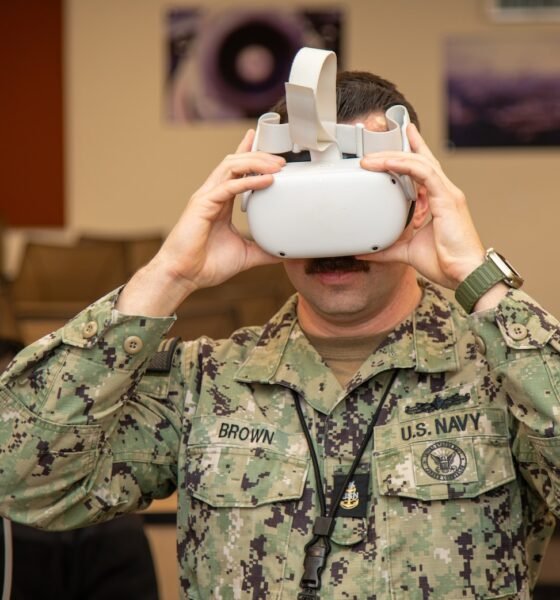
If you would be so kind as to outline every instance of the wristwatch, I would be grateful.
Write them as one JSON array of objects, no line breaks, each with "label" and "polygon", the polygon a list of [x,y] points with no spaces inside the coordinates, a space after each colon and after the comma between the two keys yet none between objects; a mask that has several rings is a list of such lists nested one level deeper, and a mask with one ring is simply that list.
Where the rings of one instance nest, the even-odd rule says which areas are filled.
[{"label": "wristwatch", "polygon": [[516,289],[520,288],[524,281],[520,275],[504,257],[496,252],[492,247],[486,251],[485,262],[468,275],[465,279],[457,288],[455,292],[455,297],[457,301],[464,309],[468,313],[470,313],[478,300],[491,288],[499,282],[503,282],[507,285]]}]

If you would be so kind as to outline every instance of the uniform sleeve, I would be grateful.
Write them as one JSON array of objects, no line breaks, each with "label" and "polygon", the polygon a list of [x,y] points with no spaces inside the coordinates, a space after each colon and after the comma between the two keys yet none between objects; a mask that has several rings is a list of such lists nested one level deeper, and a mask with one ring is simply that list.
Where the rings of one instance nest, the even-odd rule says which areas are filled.
[{"label": "uniform sleeve", "polygon": [[145,372],[149,363],[157,352],[163,337],[173,322],[173,318],[147,318],[120,314],[114,307],[118,292],[113,292],[90,306],[59,330],[46,336],[22,351],[1,376],[0,385],[0,511],[14,521],[50,529],[65,529],[107,519],[117,514],[147,506],[152,499],[168,496],[176,487],[176,466],[185,388],[182,366],[189,345],[178,344],[172,351],[168,368]]},{"label": "uniform sleeve", "polygon": [[472,316],[474,329],[486,350],[486,357],[494,372],[496,385],[504,387],[511,421],[512,449],[522,475],[544,500],[555,514],[560,516],[560,333],[558,321],[527,295],[517,290],[511,290],[495,311],[485,311]]}]

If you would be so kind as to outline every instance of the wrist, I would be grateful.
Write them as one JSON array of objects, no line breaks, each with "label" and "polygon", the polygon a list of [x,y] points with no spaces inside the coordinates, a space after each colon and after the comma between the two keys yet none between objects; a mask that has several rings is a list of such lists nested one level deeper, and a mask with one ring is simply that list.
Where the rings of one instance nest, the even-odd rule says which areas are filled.
[{"label": "wrist", "polygon": [[496,284],[480,297],[475,304],[472,310],[473,313],[495,308],[507,294],[509,287],[502,282]]},{"label": "wrist", "polygon": [[507,293],[507,287],[518,288],[523,284],[523,279],[508,261],[501,255],[496,252],[493,248],[489,248],[486,252],[484,261],[465,278],[455,290],[455,298],[467,313],[495,307]]},{"label": "wrist", "polygon": [[149,263],[136,272],[122,290],[116,305],[117,310],[121,313],[154,317],[160,317],[172,315],[183,301],[198,288],[193,283],[169,268],[167,264],[157,255]]},{"label": "wrist", "polygon": [[463,282],[471,274],[485,262],[485,254],[483,250],[480,254],[474,255],[463,261],[458,265],[456,267],[454,271],[453,282],[453,289],[456,290]]}]

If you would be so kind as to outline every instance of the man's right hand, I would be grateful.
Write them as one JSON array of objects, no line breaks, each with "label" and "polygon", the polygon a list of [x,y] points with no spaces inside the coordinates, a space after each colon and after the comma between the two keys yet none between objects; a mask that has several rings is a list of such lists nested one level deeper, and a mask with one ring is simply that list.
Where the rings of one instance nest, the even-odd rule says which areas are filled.
[{"label": "man's right hand", "polygon": [[267,188],[273,181],[272,174],[277,172],[285,165],[285,160],[281,157],[261,152],[250,152],[255,131],[249,130],[234,154],[228,155],[211,174],[198,191],[193,195],[179,220],[154,258],[134,275],[121,292],[116,309],[126,314],[153,316],[166,316],[172,314],[188,295],[197,289],[214,286],[223,282],[240,272],[255,266],[280,262],[278,258],[266,253],[253,242],[243,238],[232,224],[233,201],[236,195],[246,191]]}]

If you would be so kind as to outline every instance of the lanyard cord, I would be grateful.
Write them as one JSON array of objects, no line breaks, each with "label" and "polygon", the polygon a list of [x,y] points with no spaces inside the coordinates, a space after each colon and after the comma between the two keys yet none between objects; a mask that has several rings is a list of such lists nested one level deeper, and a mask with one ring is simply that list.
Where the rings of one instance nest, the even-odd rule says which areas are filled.
[{"label": "lanyard cord", "polygon": [[304,571],[300,584],[303,591],[298,594],[298,600],[314,600],[318,599],[317,592],[321,586],[321,576],[331,549],[330,538],[334,526],[340,503],[349,483],[352,479],[371,438],[381,410],[398,373],[398,369],[395,369],[369,424],[359,449],[339,491],[335,500],[329,509],[331,514],[327,515],[325,494],[317,456],[309,429],[306,424],[298,394],[292,390],[295,406],[310,453],[315,477],[321,516],[316,518],[313,527],[313,537],[305,546]]}]

